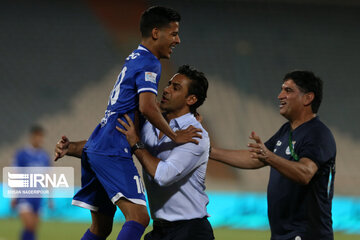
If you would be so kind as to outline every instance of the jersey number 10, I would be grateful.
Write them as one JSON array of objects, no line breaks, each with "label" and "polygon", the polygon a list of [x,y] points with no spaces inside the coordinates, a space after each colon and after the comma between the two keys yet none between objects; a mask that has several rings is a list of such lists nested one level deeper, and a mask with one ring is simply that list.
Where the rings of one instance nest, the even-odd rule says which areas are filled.
[{"label": "jersey number 10", "polygon": [[144,193],[144,187],[141,180],[139,176],[135,175],[133,179],[136,181],[137,189],[138,193]]}]

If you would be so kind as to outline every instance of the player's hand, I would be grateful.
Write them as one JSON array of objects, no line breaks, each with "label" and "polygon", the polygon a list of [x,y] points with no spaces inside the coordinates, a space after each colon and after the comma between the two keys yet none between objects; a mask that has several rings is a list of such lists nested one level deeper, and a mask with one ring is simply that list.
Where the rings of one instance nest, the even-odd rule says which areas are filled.
[{"label": "player's hand", "polygon": [[57,143],[55,147],[54,154],[55,156],[54,161],[56,161],[64,156],[68,151],[69,146],[70,142],[68,138],[66,136],[62,136],[62,137]]},{"label": "player's hand", "polygon": [[127,122],[127,123],[122,120],[119,118],[117,119],[118,121],[125,129],[123,129],[118,126],[116,126],[116,129],[125,135],[130,146],[132,146],[136,144],[136,143],[140,141],[135,125],[131,119],[126,113],[124,116]]},{"label": "player's hand", "polygon": [[176,131],[176,136],[174,140],[177,144],[182,144],[190,142],[197,144],[199,143],[198,140],[194,139],[195,138],[202,138],[201,134],[198,133],[203,131],[202,130],[191,125],[186,129]]},{"label": "player's hand", "polygon": [[251,152],[251,157],[259,160],[267,164],[267,161],[271,153],[262,142],[259,136],[256,135],[255,132],[251,132],[251,134],[249,138],[255,141],[255,143],[250,143],[249,142],[248,147],[250,147],[249,151]]}]

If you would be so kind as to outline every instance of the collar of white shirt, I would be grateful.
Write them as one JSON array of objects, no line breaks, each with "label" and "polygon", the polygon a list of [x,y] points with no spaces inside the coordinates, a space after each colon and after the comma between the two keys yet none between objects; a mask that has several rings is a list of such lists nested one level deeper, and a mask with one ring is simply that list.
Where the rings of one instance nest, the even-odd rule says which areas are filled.
[{"label": "collar of white shirt", "polygon": [[176,118],[170,120],[169,126],[173,128],[175,127],[179,129],[183,129],[183,128],[188,126],[190,123],[194,122],[194,119],[196,122],[196,119],[193,114],[189,113],[188,113]]}]

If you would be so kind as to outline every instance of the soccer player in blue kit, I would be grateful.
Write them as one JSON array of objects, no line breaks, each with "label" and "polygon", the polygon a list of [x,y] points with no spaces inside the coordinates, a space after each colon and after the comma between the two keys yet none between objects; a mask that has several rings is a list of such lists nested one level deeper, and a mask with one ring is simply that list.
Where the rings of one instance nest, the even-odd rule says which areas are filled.
[{"label": "soccer player in blue kit", "polygon": [[[15,157],[13,164],[14,167],[46,167],[50,166],[50,159],[49,155],[42,147],[44,140],[44,130],[40,125],[35,125],[31,127],[30,132],[29,146],[25,147],[21,149],[16,152]],[[40,219],[39,214],[42,202],[42,198],[14,198],[11,202],[12,208],[16,208],[19,214],[22,223],[24,227],[21,236],[21,240],[32,240],[36,239],[36,234],[37,228],[39,224]],[[52,206],[52,202],[50,198],[49,201],[50,207]]]},{"label": "soccer player in blue kit", "polygon": [[322,98],[322,91],[323,85],[322,80],[309,71],[294,71],[285,75],[281,91],[278,97],[280,104],[280,113],[288,120],[264,145],[259,137],[253,131],[250,137],[256,143],[249,143],[250,150],[228,150],[217,148],[211,148],[210,158],[242,169],[255,169],[269,165],[271,168],[267,194],[268,204],[268,214],[272,240],[333,240],[333,234],[331,209],[334,189],[336,146],[334,138],[328,127],[321,122],[317,114]]},{"label": "soccer player in blue kit", "polygon": [[[180,144],[188,142],[198,143],[193,137],[202,137],[198,134],[200,130],[191,126],[184,130],[174,132],[162,115],[156,100],[157,90],[161,72],[160,58],[169,59],[174,47],[180,43],[179,32],[180,15],[173,9],[162,7],[151,7],[142,14],[140,24],[142,40],[138,48],[128,56],[110,95],[107,109],[105,115],[88,140],[83,142],[84,149],[82,157],[82,189],[74,196],[72,204],[91,210],[92,222],[91,226],[81,239],[86,240],[98,240],[105,239],[112,231],[113,218],[117,205],[124,214],[126,221],[117,239],[135,240],[140,239],[149,221],[143,189],[140,177],[132,159],[132,152],[125,136],[116,130],[117,118],[122,117],[125,113],[134,121],[136,111],[139,110],[145,118],[176,143]],[[59,142],[65,146],[69,146],[69,140],[64,136]],[[56,160],[64,155],[64,151],[55,153]]]}]

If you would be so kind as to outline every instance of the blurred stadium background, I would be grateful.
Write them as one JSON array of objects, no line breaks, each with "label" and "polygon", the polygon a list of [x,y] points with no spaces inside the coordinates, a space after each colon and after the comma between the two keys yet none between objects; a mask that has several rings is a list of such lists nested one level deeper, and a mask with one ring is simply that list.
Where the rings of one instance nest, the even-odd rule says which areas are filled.
[{"label": "blurred stadium background", "polygon": [[[359,77],[360,73],[360,2],[348,0],[233,0],[152,1],[138,0],[99,1],[95,0],[77,1],[16,1],[2,0],[0,6],[0,104],[2,113],[0,119],[0,167],[10,166],[15,150],[26,143],[28,130],[33,123],[41,123],[47,130],[46,148],[52,154],[54,145],[61,135],[67,135],[70,139],[79,140],[88,137],[103,115],[109,94],[125,58],[139,44],[140,36],[138,25],[141,12],[151,5],[165,5],[177,9],[182,15],[180,30],[181,43],[174,52],[170,61],[163,61],[162,87],[176,70],[179,65],[190,64],[207,74],[210,84],[207,100],[200,110],[214,145],[226,148],[246,148],[250,131],[255,130],[265,141],[286,121],[279,114],[277,97],[284,74],[292,69],[309,69],[322,77],[325,83],[324,98],[319,114],[322,120],[333,130],[337,143],[337,168],[335,185],[334,226],[337,231],[360,234],[360,160],[360,129],[357,125],[360,121]],[[210,161],[207,176],[207,186],[210,196],[210,219],[215,226],[267,230],[265,195],[269,170],[243,171]],[[68,199],[55,202],[56,212],[45,211],[45,219],[61,221],[89,221],[76,215]],[[66,157],[54,166],[73,166],[75,170],[75,183],[80,186],[80,161]],[[0,196],[0,218],[3,222],[15,216],[9,209],[8,200]],[[0,224],[0,239],[7,239],[2,235],[6,225]],[[10,227],[14,220],[9,220]]]}]

